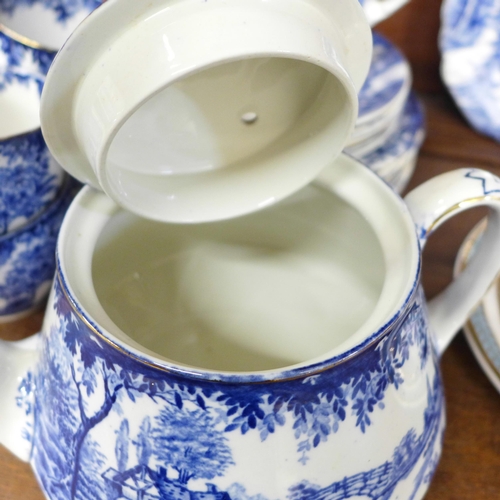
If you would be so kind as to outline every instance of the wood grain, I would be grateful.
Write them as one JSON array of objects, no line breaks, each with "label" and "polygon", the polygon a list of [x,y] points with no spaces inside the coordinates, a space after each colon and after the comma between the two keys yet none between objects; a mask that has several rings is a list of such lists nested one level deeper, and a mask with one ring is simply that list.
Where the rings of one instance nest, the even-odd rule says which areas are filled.
[{"label": "wood grain", "polygon": [[412,0],[386,20],[376,25],[375,30],[387,37],[402,51],[409,61],[413,71],[413,80],[414,88],[421,92],[440,92],[444,88],[440,78],[439,68],[440,58],[438,43],[440,24],[440,18],[441,0]]},{"label": "wood grain", "polygon": [[[443,456],[425,500],[491,500],[500,497],[500,395],[494,390],[474,359],[462,335],[458,335],[442,358],[442,367],[447,403],[448,428],[445,435]],[[483,166],[500,175],[500,145],[479,136],[466,125],[448,97],[443,93],[423,96],[427,111],[429,134],[422,151],[410,188],[441,172],[473,164]],[[424,254],[423,282],[427,295],[431,298],[449,282],[456,252],[462,239],[484,213],[476,210],[453,219],[439,229],[429,242]],[[6,450],[0,447],[0,500],[42,500],[43,496],[28,465],[18,460]],[[40,311],[21,321],[8,325],[0,325],[0,337],[8,339],[22,338],[39,330],[44,313]]]}]

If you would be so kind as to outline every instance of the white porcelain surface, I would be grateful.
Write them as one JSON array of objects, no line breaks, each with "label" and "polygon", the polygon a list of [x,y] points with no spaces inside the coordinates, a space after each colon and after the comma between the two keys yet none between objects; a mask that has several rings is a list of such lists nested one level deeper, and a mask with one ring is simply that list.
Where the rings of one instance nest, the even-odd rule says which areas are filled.
[{"label": "white porcelain surface", "polygon": [[[151,336],[163,324],[168,332],[185,331],[185,336],[178,339],[181,363],[215,369],[244,370],[269,369],[308,362],[326,352],[330,356],[349,349],[390,318],[392,310],[403,300],[414,282],[408,276],[415,272],[415,261],[410,258],[413,224],[400,220],[401,205],[386,186],[379,182],[359,183],[357,172],[364,167],[349,157],[343,156],[313,184],[274,207],[233,220],[197,225],[170,225],[146,221],[121,209],[103,194],[91,190],[70,210],[59,250],[69,280],[78,286],[75,292],[84,309],[121,341],[133,346],[143,343],[150,351],[165,355],[165,348],[178,340]],[[213,357],[215,352],[220,352],[220,361],[226,366],[208,366],[199,356]],[[246,350],[249,354],[249,366],[245,368],[241,358]],[[195,347],[195,362],[184,359]],[[305,327],[311,331],[306,338],[302,334]]]},{"label": "white porcelain surface", "polygon": [[361,158],[366,155],[367,155],[384,146],[393,136],[399,132],[401,117],[403,110],[402,108],[398,115],[392,117],[383,128],[378,129],[378,127],[371,130],[369,135],[361,140],[359,140],[354,143],[349,143],[345,149],[346,152],[357,158]]},{"label": "white porcelain surface", "polygon": [[357,111],[356,94],[364,81],[370,61],[371,33],[358,1],[245,0],[235,3],[219,0],[209,2],[156,0],[144,10],[135,0],[109,0],[82,23],[59,54],[49,74],[42,101],[42,127],[53,154],[77,178],[103,190],[125,208],[151,219],[184,222],[222,219],[257,210],[291,194],[311,181],[341,150],[351,132]]},{"label": "white porcelain surface", "polygon": [[360,0],[361,4],[362,4],[368,20],[371,26],[375,25],[394,14],[398,10],[406,4],[407,4],[409,0]]}]

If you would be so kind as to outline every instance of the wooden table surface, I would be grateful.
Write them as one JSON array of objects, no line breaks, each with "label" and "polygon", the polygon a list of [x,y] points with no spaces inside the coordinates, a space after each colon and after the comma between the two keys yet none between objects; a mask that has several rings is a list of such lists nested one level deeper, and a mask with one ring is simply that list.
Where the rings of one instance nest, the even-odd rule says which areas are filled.
[{"label": "wooden table surface", "polygon": [[[425,500],[490,500],[500,498],[500,395],[496,392],[480,369],[460,333],[445,353],[442,360],[442,369],[446,393],[448,426],[445,436],[443,456]],[[479,166],[500,174],[500,145],[477,134],[468,127],[448,97],[444,93],[421,95],[427,111],[428,134],[410,188],[441,172],[464,166]],[[477,210],[462,215],[448,222],[432,236],[425,251],[423,275],[424,285],[428,297],[432,297],[450,281],[456,251],[462,239],[483,213]],[[29,466],[15,458],[6,450],[0,447],[0,500],[39,500],[43,498]],[[7,339],[22,338],[38,330],[43,316],[41,311],[21,321],[8,325],[0,325],[0,337]]]}]

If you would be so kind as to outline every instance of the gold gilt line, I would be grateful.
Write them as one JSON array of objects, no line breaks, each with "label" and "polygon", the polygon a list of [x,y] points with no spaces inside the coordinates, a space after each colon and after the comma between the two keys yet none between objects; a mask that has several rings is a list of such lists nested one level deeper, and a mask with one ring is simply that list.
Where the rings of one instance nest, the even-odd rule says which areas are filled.
[{"label": "gold gilt line", "polygon": [[42,50],[53,53],[56,50],[43,47],[40,43],[33,40],[20,34],[13,30],[0,23],[0,31],[7,35],[7,36],[20,43],[31,48],[36,49]]},{"label": "gold gilt line", "polygon": [[[92,332],[110,346],[128,357],[132,357],[139,362],[150,367],[161,371],[179,376],[188,376],[198,381],[224,383],[234,383],[234,381],[216,378],[219,372],[210,372],[192,371],[188,367],[181,366],[173,368],[169,368],[157,362],[149,362],[137,354],[125,349],[116,343],[109,339],[92,324],[88,320],[79,310],[73,298],[70,296],[65,284],[61,277],[59,263],[57,263],[56,277],[65,296],[74,312]],[[317,363],[327,363],[324,367],[313,368],[288,377],[264,379],[260,381],[243,381],[244,383],[257,384],[263,384],[275,382],[283,382],[305,378],[309,376],[322,373],[349,361],[353,358],[370,348],[376,343],[380,341],[392,331],[396,326],[401,318],[405,317],[407,311],[411,306],[415,299],[416,294],[419,286],[415,286],[409,296],[407,303],[400,309],[397,320],[389,325],[382,331],[372,341],[341,359],[333,363],[329,363],[325,360]],[[231,376],[244,378],[248,376],[248,372],[226,372],[222,376]],[[250,372],[250,375],[259,375],[266,376],[265,372]],[[281,369],[276,369],[286,371],[295,369],[292,367],[284,367]],[[420,282],[420,273],[416,283]],[[207,373],[210,377],[205,377]],[[214,376],[212,379],[210,375]]]},{"label": "gold gilt line", "polygon": [[[486,225],[486,219],[484,219],[474,227],[460,252],[459,263],[458,269],[460,272],[464,270],[476,243],[481,234],[484,232]],[[466,323],[465,328],[474,341],[476,347],[481,354],[484,360],[494,374],[500,379],[500,372],[489,356],[483,346],[476,328],[472,320],[470,318]],[[485,316],[483,306],[479,306],[482,315]]]},{"label": "gold gilt line", "polygon": [[475,346],[481,353],[484,360],[489,367],[496,376],[500,379],[500,372],[496,366],[492,361],[485,350],[480,340],[476,329],[472,321],[470,319],[466,325],[468,332],[474,340]]},{"label": "gold gilt line", "polygon": [[[482,202],[491,200],[495,201],[500,202],[500,197],[496,196],[486,195],[485,196],[475,197],[464,200],[456,204],[449,208],[444,212],[435,220],[432,223],[426,231],[426,236],[433,232],[439,224],[451,214],[459,209],[465,208],[470,208],[475,205]],[[470,205],[470,207],[467,206]]]},{"label": "gold gilt line", "polygon": [[62,282],[59,266],[56,275],[61,288],[73,311],[78,317],[87,327],[93,333],[109,345],[127,356],[127,357],[132,356],[142,363],[151,367],[169,372],[174,371],[154,363],[145,360],[139,356],[123,348],[108,338],[93,325],[88,320],[79,310],[73,299],[69,294],[63,281]]}]

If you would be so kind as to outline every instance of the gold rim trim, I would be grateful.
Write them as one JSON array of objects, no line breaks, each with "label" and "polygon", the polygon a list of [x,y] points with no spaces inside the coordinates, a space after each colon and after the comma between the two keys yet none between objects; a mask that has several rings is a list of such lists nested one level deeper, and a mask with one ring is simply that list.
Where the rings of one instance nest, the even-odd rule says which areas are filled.
[{"label": "gold rim trim", "polygon": [[[485,229],[487,224],[487,219],[483,219],[472,229],[459,252],[458,263],[457,270],[461,272],[465,269],[468,261],[469,261],[471,253],[478,239]],[[468,320],[464,326],[465,334],[471,336],[474,342],[474,347],[478,350],[481,355],[483,360],[489,368],[498,378],[500,381],[500,372],[496,366],[492,361],[479,338],[478,332],[471,318]],[[486,316],[483,305],[480,304],[476,310],[480,309],[483,316]],[[495,286],[498,277],[496,277],[491,286]]]},{"label": "gold rim trim", "polygon": [[68,301],[73,311],[89,330],[115,349],[128,356],[132,355],[142,363],[154,368],[169,372],[172,372],[169,369],[147,361],[126,350],[105,336],[93,325],[86,318],[78,309],[73,299],[69,294],[65,284],[61,278],[61,274],[59,264],[57,264],[56,277],[65,297]]},{"label": "gold rim trim", "polygon": [[[496,376],[500,381],[500,372],[496,366],[493,363],[488,355],[479,339],[478,333],[471,319],[467,321],[465,327],[467,331],[466,333],[472,337],[474,341],[475,348],[481,353],[483,360],[490,369]],[[480,307],[482,310],[482,314],[484,314],[484,310],[481,305]]]},{"label": "gold rim trim", "polygon": [[0,23],[0,31],[9,37],[17,42],[21,43],[21,44],[34,49],[41,50],[51,53],[56,53],[58,49],[48,48],[44,46],[38,42],[20,34],[4,25],[4,24]]},{"label": "gold rim trim", "polygon": [[456,204],[449,208],[433,221],[427,229],[426,232],[426,237],[430,235],[442,222],[458,210],[463,209],[465,210],[471,208],[476,205],[480,204],[484,204],[484,202],[492,200],[493,201],[500,202],[500,197],[496,196],[488,195],[483,196],[475,197],[464,200]]},{"label": "gold rim trim", "polygon": [[[235,383],[235,381],[216,377],[222,373],[216,371],[208,372],[196,367],[180,366],[171,368],[164,366],[158,362],[152,362],[131,351],[124,348],[104,335],[80,312],[74,300],[69,293],[65,284],[61,277],[61,271],[58,258],[56,260],[56,268],[55,279],[57,279],[65,297],[70,305],[73,311],[89,330],[111,347],[147,366],[171,374],[189,376],[193,379],[216,383]],[[277,382],[283,382],[301,379],[313,375],[325,372],[350,360],[354,357],[364,352],[389,334],[393,329],[399,325],[417,296],[421,275],[421,269],[419,269],[417,278],[414,283],[416,284],[412,290],[405,305],[401,308],[400,313],[396,319],[382,331],[370,342],[345,357],[326,366],[312,369],[303,373],[292,376],[280,378],[270,378],[258,381],[246,381],[251,384],[263,384]],[[258,376],[265,376],[265,372],[225,372],[222,376],[233,377],[245,377],[249,375]],[[292,367],[285,367],[275,369],[285,371],[295,369]],[[213,374],[213,378],[205,376]]]}]

